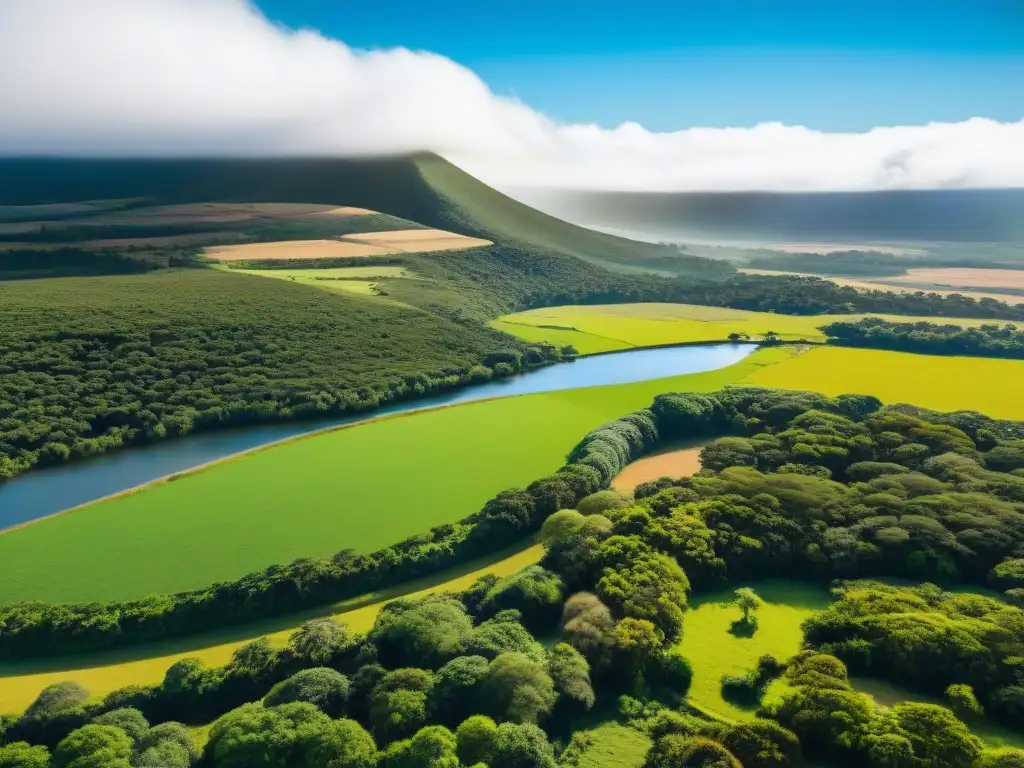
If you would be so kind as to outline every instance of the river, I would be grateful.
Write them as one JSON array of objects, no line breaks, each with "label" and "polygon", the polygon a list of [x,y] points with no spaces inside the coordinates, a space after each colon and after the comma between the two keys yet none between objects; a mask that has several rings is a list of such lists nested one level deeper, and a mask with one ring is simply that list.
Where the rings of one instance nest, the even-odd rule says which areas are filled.
[{"label": "river", "polygon": [[184,437],[108,453],[92,458],[31,472],[0,485],[0,531],[226,457],[317,430],[361,422],[384,416],[479,400],[603,385],[628,383],[720,369],[740,361],[755,349],[754,345],[715,344],[635,350],[588,357],[531,371],[511,378],[468,387],[437,396],[383,406],[369,413],[312,420],[257,425],[234,429],[194,433]]}]

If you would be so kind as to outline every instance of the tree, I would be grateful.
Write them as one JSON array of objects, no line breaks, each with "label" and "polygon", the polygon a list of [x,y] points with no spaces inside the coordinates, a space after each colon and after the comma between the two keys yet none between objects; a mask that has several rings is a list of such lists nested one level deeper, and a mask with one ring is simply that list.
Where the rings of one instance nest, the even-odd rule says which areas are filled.
[{"label": "tree", "polygon": [[491,661],[503,652],[516,651],[539,660],[543,659],[545,654],[543,647],[520,622],[520,614],[518,610],[504,610],[474,628],[466,645],[466,653],[482,656]]},{"label": "tree", "polygon": [[623,616],[651,621],[662,631],[668,640],[673,641],[681,636],[683,627],[683,617],[687,604],[689,581],[675,560],[663,554],[649,554],[637,558],[620,568],[607,567],[597,585],[597,594],[616,612]]},{"label": "tree", "polygon": [[345,676],[333,669],[320,667],[301,670],[289,678],[275,685],[264,699],[265,705],[271,707],[293,702],[306,702],[312,704],[331,717],[337,717],[344,713],[350,690],[350,684]]},{"label": "tree", "polygon": [[497,718],[518,723],[535,723],[552,709],[557,699],[553,681],[543,664],[521,653],[509,652],[501,655],[491,662],[487,675],[483,682],[483,695],[489,709]]},{"label": "tree", "polygon": [[491,718],[483,715],[475,715],[466,719],[456,730],[457,746],[458,755],[463,765],[472,765],[479,763],[491,764],[492,755],[497,734],[497,726]]},{"label": "tree", "polygon": [[594,594],[586,592],[580,592],[570,597],[564,604],[562,617],[563,625],[563,635],[567,642],[583,654],[593,667],[602,668],[610,664],[615,643],[615,622],[608,607]]},{"label": "tree", "polygon": [[382,758],[382,768],[459,768],[459,759],[457,755],[457,741],[455,735],[442,726],[433,725],[419,730],[412,738],[391,744]]},{"label": "tree", "polygon": [[984,710],[977,698],[972,687],[966,684],[953,684],[946,689],[945,693],[951,709],[961,719],[967,721],[984,717]]},{"label": "tree", "polygon": [[305,663],[320,666],[328,666],[339,655],[345,652],[353,645],[354,639],[352,633],[345,624],[333,618],[326,617],[311,620],[303,624],[289,639],[289,649],[295,657]]},{"label": "tree", "polygon": [[935,705],[912,702],[902,702],[894,706],[891,711],[896,721],[896,733],[910,741],[917,764],[931,768],[956,768],[972,765],[981,753],[983,745],[980,739],[971,733],[967,726],[953,715],[948,709]]},{"label": "tree", "polygon": [[623,662],[619,673],[636,689],[644,685],[644,673],[650,663],[661,653],[665,640],[663,632],[651,622],[642,619],[626,618],[619,622],[615,629],[615,644],[617,656]]},{"label": "tree", "polygon": [[580,500],[577,505],[577,509],[583,516],[602,515],[607,512],[629,506],[632,502],[631,496],[616,490],[609,489],[595,492]]},{"label": "tree", "polygon": [[121,708],[104,713],[92,719],[92,723],[98,725],[107,725],[116,727],[127,733],[136,745],[143,739],[150,729],[149,723],[140,710],[132,708]]},{"label": "tree", "polygon": [[431,709],[443,723],[454,725],[463,721],[479,708],[477,704],[480,688],[489,668],[489,663],[486,657],[474,655],[456,657],[441,668],[435,675],[435,683],[430,695]]},{"label": "tree", "polygon": [[558,575],[538,565],[526,567],[521,571],[498,582],[482,603],[481,610],[484,615],[493,615],[503,610],[514,609],[521,613],[523,625],[534,630],[550,628],[557,622],[564,598],[562,580]]},{"label": "tree", "polygon": [[595,695],[590,678],[590,671],[588,662],[577,650],[567,643],[559,643],[552,649],[548,664],[549,673],[553,681],[556,692],[564,699],[576,702],[584,709],[589,710],[595,702]]},{"label": "tree", "polygon": [[129,768],[133,745],[131,738],[123,731],[113,726],[91,724],[82,727],[70,734],[58,744],[53,756],[53,768]]},{"label": "tree", "polygon": [[449,596],[432,596],[419,601],[397,600],[386,605],[379,614],[367,638],[377,647],[381,662],[387,667],[398,667],[406,665],[436,668],[462,652],[472,630],[472,622],[461,602]]},{"label": "tree", "polygon": [[743,614],[743,619],[746,623],[750,621],[752,612],[760,608],[764,601],[760,598],[752,588],[746,587],[735,589],[735,604],[739,607]]},{"label": "tree", "polygon": [[425,670],[413,668],[404,668],[388,672],[376,685],[370,698],[369,720],[374,734],[382,743],[410,737],[427,723],[427,704],[434,682],[433,674]]},{"label": "tree", "polygon": [[45,747],[31,745],[25,742],[16,742],[0,747],[0,768],[50,768],[50,753]]},{"label": "tree", "polygon": [[61,712],[80,707],[89,698],[89,691],[78,683],[70,681],[66,681],[53,684],[44,688],[33,702],[26,709],[24,715],[28,718],[40,718],[51,717]]},{"label": "tree", "polygon": [[555,768],[553,750],[543,730],[532,724],[503,723],[497,727],[489,764],[490,768]]},{"label": "tree", "polygon": [[643,768],[743,768],[735,757],[721,744],[710,739],[684,735],[670,734],[657,740],[648,751]]},{"label": "tree", "polygon": [[729,729],[722,738],[722,743],[742,764],[746,768],[799,768],[804,765],[803,753],[797,736],[774,721],[763,719],[756,719],[749,722],[737,724]]}]

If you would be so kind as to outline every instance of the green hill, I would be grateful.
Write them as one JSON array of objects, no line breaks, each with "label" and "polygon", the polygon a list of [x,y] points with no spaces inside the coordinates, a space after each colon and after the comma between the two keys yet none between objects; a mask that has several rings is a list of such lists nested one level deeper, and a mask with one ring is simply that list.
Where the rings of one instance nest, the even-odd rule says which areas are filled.
[{"label": "green hill", "polygon": [[0,205],[35,205],[143,197],[150,205],[207,201],[323,203],[364,207],[427,225],[529,250],[575,256],[626,271],[655,271],[671,274],[697,273],[711,278],[732,273],[732,268],[713,261],[687,256],[674,247],[638,242],[590,230],[554,218],[504,195],[434,154],[422,154],[388,158],[216,159],[102,159],[16,158],[0,159]]}]

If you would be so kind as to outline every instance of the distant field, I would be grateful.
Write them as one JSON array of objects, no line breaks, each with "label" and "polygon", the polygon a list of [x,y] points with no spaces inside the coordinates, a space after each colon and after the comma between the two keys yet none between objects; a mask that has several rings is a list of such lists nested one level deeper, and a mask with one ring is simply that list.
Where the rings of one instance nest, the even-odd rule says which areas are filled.
[{"label": "distant field", "polygon": [[773,366],[756,371],[744,381],[749,384],[770,387],[814,390],[832,396],[844,393],[872,394],[887,403],[906,402],[942,411],[973,409],[997,418],[1024,419],[1024,398],[1020,395],[1024,382],[1024,361],[1001,359],[933,356],[887,351],[833,347],[822,347],[812,349]]},{"label": "distant field", "polygon": [[925,283],[945,287],[991,290],[1008,289],[1024,289],[1024,270],[976,268],[924,268],[908,270],[906,275],[887,278],[887,282],[915,284]]},{"label": "distant field", "polygon": [[88,688],[95,700],[126,685],[147,685],[160,682],[169,666],[184,658],[198,658],[209,666],[225,665],[239,647],[261,636],[267,636],[275,646],[283,646],[292,632],[305,621],[317,615],[334,615],[355,632],[364,633],[371,628],[379,611],[387,602],[398,597],[420,597],[439,592],[464,590],[483,574],[509,575],[539,561],[543,553],[541,545],[533,545],[486,564],[469,563],[456,574],[404,584],[381,593],[364,595],[320,610],[296,614],[267,621],[166,642],[65,659],[30,661],[0,665],[0,714],[21,711],[31,703],[42,689],[56,682],[73,680]]},{"label": "distant field", "polygon": [[0,582],[0,601],[35,599],[57,602],[121,599],[196,588],[299,557],[329,555],[346,548],[368,551],[476,512],[496,491],[531,481],[562,466],[569,450],[586,432],[604,422],[649,404],[657,393],[678,389],[710,391],[735,382],[766,364],[789,357],[787,350],[772,349],[754,353],[737,365],[706,373],[616,386],[588,388],[482,402],[382,420],[303,439],[228,461],[191,475],[0,534],[0,557],[6,575]]},{"label": "distant field", "polygon": [[[799,316],[682,304],[639,303],[545,308],[504,316],[493,322],[491,326],[528,341],[546,341],[558,345],[572,344],[582,355],[638,347],[725,340],[730,333],[741,333],[757,340],[770,330],[785,340],[825,341],[819,328],[837,320],[856,320],[870,315],[833,315]],[[932,318],[882,315],[872,315],[899,322],[936,321]],[[959,324],[968,327],[985,324],[984,320],[942,318],[942,322]]]},{"label": "distant field", "polygon": [[490,245],[490,241],[434,230],[397,230],[384,232],[367,232],[336,239],[278,241],[215,246],[206,249],[205,255],[218,261],[250,261],[273,260],[327,259],[393,255],[397,253],[426,253],[440,251],[465,249]]},{"label": "distant field", "polygon": [[783,271],[741,268],[740,273],[767,275],[792,275],[818,277],[829,280],[838,285],[851,287],[863,290],[873,290],[903,293],[912,293],[920,291],[945,295],[955,293],[979,300],[983,298],[990,298],[1010,304],[1019,304],[1024,303],[1024,296],[1020,295],[1001,293],[994,291],[985,291],[932,287],[915,287],[899,283],[901,279],[906,280],[905,276],[898,278],[891,277],[861,280]]},{"label": "distant field", "polygon": [[625,492],[632,492],[639,484],[656,480],[662,477],[680,477],[693,474],[701,470],[700,455],[703,446],[692,446],[690,447],[672,447],[658,451],[643,457],[626,466],[611,482],[614,489]]},{"label": "distant field", "polygon": [[723,591],[694,597],[685,619],[681,651],[692,664],[695,673],[688,698],[701,707],[728,718],[740,720],[753,718],[754,711],[738,707],[722,698],[720,681],[723,675],[743,674],[756,665],[760,655],[769,654],[785,659],[799,651],[803,642],[802,621],[828,604],[828,591],[820,586],[796,581],[772,580],[749,584],[766,603],[758,610],[759,628],[752,637],[737,637],[730,632],[730,627],[742,614],[732,603],[734,587]]}]

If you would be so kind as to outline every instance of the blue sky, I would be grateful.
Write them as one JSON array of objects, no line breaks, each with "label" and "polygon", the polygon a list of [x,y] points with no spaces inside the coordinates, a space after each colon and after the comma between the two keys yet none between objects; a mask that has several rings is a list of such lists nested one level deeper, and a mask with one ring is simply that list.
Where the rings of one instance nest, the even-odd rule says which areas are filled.
[{"label": "blue sky", "polygon": [[343,0],[256,0],[267,16],[290,27],[312,27],[358,48],[402,46],[438,52],[472,68],[499,94],[516,96],[550,116],[566,122],[595,122],[609,127],[630,119],[660,132],[690,126],[748,126],[765,121],[780,121],[819,129],[860,131],[875,126],[962,120],[976,115],[1006,121],[1024,117],[1024,0],[858,0],[701,0],[591,0],[516,0],[392,0],[386,3]]}]

